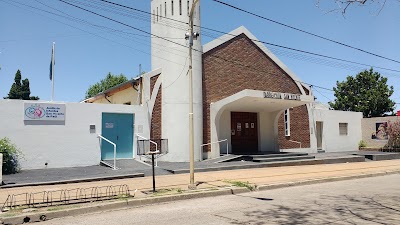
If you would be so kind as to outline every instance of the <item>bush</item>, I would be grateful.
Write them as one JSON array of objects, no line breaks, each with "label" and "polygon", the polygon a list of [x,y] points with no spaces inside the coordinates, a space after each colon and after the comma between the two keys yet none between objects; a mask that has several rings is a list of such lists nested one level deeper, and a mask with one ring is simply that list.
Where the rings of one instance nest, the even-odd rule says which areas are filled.
[{"label": "bush", "polygon": [[3,155],[3,165],[2,170],[3,174],[13,174],[19,172],[20,168],[19,160],[22,156],[22,154],[15,144],[11,143],[11,141],[7,138],[2,138],[4,139],[0,139],[0,151]]},{"label": "bush", "polygon": [[366,147],[367,145],[365,141],[361,140],[360,140],[358,144],[359,145],[359,149],[362,148]]},{"label": "bush", "polygon": [[389,121],[387,129],[387,132],[389,137],[388,144],[387,144],[389,148],[400,148],[400,121],[391,122]]}]

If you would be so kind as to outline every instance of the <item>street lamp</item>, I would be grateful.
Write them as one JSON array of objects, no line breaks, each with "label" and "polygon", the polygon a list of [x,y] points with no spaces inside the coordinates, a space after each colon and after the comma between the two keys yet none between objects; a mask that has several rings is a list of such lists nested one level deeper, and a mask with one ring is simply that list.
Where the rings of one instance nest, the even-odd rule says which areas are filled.
[{"label": "street lamp", "polygon": [[189,58],[190,56],[189,63],[189,147],[190,169],[190,180],[189,189],[196,189],[196,187],[194,183],[194,136],[193,107],[193,88],[192,65],[192,58],[193,44],[193,40],[196,40],[199,35],[199,33],[195,32],[193,32],[193,18],[195,7],[199,0],[195,0],[192,5],[191,10],[189,16],[189,32],[185,35],[186,37],[189,41]]}]

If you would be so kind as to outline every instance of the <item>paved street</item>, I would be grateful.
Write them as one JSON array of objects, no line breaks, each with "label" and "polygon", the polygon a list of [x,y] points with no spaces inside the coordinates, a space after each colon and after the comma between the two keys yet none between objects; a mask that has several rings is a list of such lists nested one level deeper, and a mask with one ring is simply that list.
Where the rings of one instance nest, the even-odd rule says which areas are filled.
[{"label": "paved street", "polygon": [[250,224],[254,225],[269,224],[400,224],[400,174],[378,177],[294,187],[229,196],[225,196],[182,201],[136,208],[127,209],[59,219],[48,221],[41,224],[48,225],[55,224],[59,225],[68,224],[84,225],[121,224],[203,224]]}]

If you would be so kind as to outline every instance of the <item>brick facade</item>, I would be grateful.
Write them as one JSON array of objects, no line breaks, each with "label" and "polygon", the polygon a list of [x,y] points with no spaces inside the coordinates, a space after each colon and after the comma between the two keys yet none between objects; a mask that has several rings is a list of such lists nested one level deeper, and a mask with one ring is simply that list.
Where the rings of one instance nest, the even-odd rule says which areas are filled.
[{"label": "brick facade", "polygon": [[[151,125],[150,132],[150,139],[161,139],[162,137],[162,83],[161,85],[157,93],[157,94],[154,107],[152,113]],[[152,93],[157,80],[159,77],[159,75],[150,78],[150,93]]]},{"label": "brick facade", "polygon": [[[242,34],[203,54],[203,128],[203,143],[209,143],[211,138],[210,129],[210,103],[218,101],[246,89],[300,94],[301,92],[295,83],[286,72],[282,69],[260,49],[246,36]],[[308,114],[305,106],[300,106],[291,110],[291,139],[302,142],[302,147],[309,147],[310,143],[310,137],[308,120]],[[279,123],[279,142],[281,148],[294,147],[291,142],[286,141],[284,134],[281,131],[281,125],[283,129],[283,116]]]},{"label": "brick facade", "polygon": [[310,146],[309,120],[307,108],[304,104],[303,106],[295,107],[292,109],[290,109],[290,137],[285,137],[284,124],[284,120],[283,113],[280,117],[278,123],[279,145],[280,149],[299,148],[300,144],[288,141],[291,140],[301,142],[302,148],[309,148]]}]

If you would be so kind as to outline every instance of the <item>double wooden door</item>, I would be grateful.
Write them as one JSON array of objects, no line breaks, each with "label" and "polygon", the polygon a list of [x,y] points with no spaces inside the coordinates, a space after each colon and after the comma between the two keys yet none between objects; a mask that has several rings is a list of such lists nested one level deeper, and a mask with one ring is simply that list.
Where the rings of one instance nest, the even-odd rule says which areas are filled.
[{"label": "double wooden door", "polygon": [[258,152],[258,117],[257,113],[243,112],[231,112],[231,136],[232,152],[235,154],[254,154]]}]

